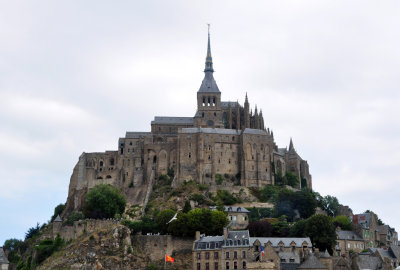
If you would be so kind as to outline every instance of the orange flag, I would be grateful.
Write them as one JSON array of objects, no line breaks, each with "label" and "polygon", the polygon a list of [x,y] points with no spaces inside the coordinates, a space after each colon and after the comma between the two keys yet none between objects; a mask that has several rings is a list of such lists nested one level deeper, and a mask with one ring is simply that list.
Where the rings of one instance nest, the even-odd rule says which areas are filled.
[{"label": "orange flag", "polygon": [[174,258],[170,257],[171,256],[166,255],[165,260],[166,262],[170,261],[168,262],[174,262]]}]

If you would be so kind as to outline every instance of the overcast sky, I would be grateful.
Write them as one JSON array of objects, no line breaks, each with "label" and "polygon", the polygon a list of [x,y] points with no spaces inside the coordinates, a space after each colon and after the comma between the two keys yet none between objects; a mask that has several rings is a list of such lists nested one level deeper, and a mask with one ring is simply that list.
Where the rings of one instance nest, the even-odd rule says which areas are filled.
[{"label": "overcast sky", "polygon": [[211,23],[211,44],[215,71],[214,76],[222,93],[222,99],[243,102],[246,90],[252,107],[262,108],[266,126],[273,130],[276,142],[281,147],[288,146],[291,137],[299,154],[309,162],[315,192],[336,196],[342,204],[350,206],[356,214],[371,209],[386,223],[400,230],[399,199],[400,137],[400,52],[400,1],[231,1],[4,1],[0,0],[0,244],[10,237],[22,238],[29,227],[49,221],[56,205],[66,201],[70,175],[81,153],[117,149],[118,138],[124,136],[126,131],[150,131],[150,121],[156,116],[193,116],[196,108],[196,93],[202,81],[206,53],[207,23]]}]

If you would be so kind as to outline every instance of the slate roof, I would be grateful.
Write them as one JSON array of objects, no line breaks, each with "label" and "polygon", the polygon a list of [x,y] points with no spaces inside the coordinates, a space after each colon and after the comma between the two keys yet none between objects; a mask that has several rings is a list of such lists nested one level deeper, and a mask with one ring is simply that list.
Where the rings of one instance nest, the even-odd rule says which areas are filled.
[{"label": "slate roof", "polygon": [[62,222],[62,220],[59,214],[55,219],[54,222]]},{"label": "slate roof", "polygon": [[358,256],[358,261],[357,263],[360,269],[378,269],[382,267],[382,262],[380,258],[372,255],[369,253],[360,253]]},{"label": "slate roof", "polygon": [[3,264],[9,264],[9,262],[6,256],[2,247],[0,247],[0,265]]},{"label": "slate roof", "polygon": [[313,254],[312,254],[297,268],[300,269],[328,269],[328,267],[319,261],[319,259]]},{"label": "slate roof", "polygon": [[291,258],[293,260],[295,260],[291,262],[293,263],[300,264],[300,257],[298,252],[279,252],[278,255],[280,258],[282,263],[282,259],[285,260],[285,263],[290,263]]},{"label": "slate roof", "polygon": [[336,231],[337,236],[339,240],[350,240],[359,241],[363,241],[363,239],[358,235],[352,231],[340,230],[341,231]]},{"label": "slate roof", "polygon": [[205,72],[205,76],[199,89],[198,92],[209,93],[220,93],[219,89],[213,76],[213,73],[211,72]]},{"label": "slate roof", "polygon": [[221,101],[221,106],[223,109],[227,109],[229,107],[229,103],[231,106],[232,111],[236,106],[238,103],[239,102],[225,101]]},{"label": "slate roof", "polygon": [[197,250],[202,249],[200,250],[207,249],[219,249],[223,247],[225,248],[228,247],[246,247],[250,246],[249,239],[249,231],[247,230],[243,230],[241,231],[230,231],[226,240],[225,241],[224,236],[201,236],[201,238],[200,239],[195,241],[195,249]]},{"label": "slate roof", "polygon": [[308,247],[311,248],[312,246],[311,241],[309,237],[302,238],[282,237],[283,238],[277,237],[250,237],[250,243],[252,246],[254,242],[258,239],[263,246],[270,242],[273,247],[278,247],[281,240],[285,247],[290,247],[292,242],[294,242],[297,248],[298,247],[302,247],[303,242],[306,242]]},{"label": "slate roof", "polygon": [[[224,206],[225,208],[224,212],[235,212],[244,213],[248,213],[251,212],[246,209],[247,208],[242,207],[228,206]],[[210,207],[211,210],[215,210],[218,208],[215,206]]]},{"label": "slate roof", "polygon": [[268,133],[264,130],[256,129],[246,128],[243,133],[246,134],[264,135],[268,135]]},{"label": "slate roof", "polygon": [[152,135],[152,133],[150,132],[126,132],[125,138],[130,139],[134,139],[146,137],[151,137]]},{"label": "slate roof", "polygon": [[240,130],[230,129],[212,128],[205,128],[198,127],[194,128],[183,128],[178,132],[181,133],[189,133],[187,134],[202,133],[217,134],[226,135],[240,135],[241,133],[241,131]]},{"label": "slate roof", "polygon": [[153,121],[151,121],[151,124],[174,124],[189,125],[193,125],[193,117],[175,117],[159,116],[155,116]]},{"label": "slate roof", "polygon": [[320,258],[330,258],[331,256],[327,250],[326,249],[324,253],[320,253]]},{"label": "slate roof", "polygon": [[397,259],[400,259],[400,246],[391,245],[389,248],[393,254]]}]

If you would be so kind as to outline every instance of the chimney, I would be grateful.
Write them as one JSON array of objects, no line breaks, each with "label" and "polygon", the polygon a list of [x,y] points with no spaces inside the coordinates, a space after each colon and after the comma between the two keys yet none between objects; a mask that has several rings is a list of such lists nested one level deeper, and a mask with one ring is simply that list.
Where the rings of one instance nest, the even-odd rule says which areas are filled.
[{"label": "chimney", "polygon": [[223,229],[224,237],[225,241],[228,237],[229,230],[228,232],[228,227],[224,227]]},{"label": "chimney", "polygon": [[199,240],[200,238],[200,231],[196,231],[195,234],[195,240]]}]

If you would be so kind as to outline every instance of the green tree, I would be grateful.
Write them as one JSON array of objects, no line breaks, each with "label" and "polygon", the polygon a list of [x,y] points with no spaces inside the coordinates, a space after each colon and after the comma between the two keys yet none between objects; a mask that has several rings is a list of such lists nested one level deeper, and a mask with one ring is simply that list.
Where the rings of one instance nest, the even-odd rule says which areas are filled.
[{"label": "green tree", "polygon": [[254,221],[250,222],[247,228],[249,230],[250,236],[255,237],[270,237],[272,236],[273,228],[271,224],[271,223],[266,220],[261,220],[259,221]]},{"label": "green tree", "polygon": [[336,242],[336,231],[331,217],[319,214],[318,214],[308,218],[305,230],[306,235],[310,237],[311,240],[319,250],[324,250],[328,249],[328,250],[332,255],[333,248]]},{"label": "green tree", "polygon": [[295,174],[291,172],[287,172],[284,177],[284,180],[285,184],[286,184],[293,187],[298,187],[299,183],[299,179],[298,178]]},{"label": "green tree", "polygon": [[217,191],[216,200],[220,199],[223,203],[225,205],[232,205],[241,201],[239,200],[230,193],[228,191],[224,190],[219,190]]},{"label": "green tree", "polygon": [[259,208],[254,207],[246,209],[250,211],[250,213],[248,213],[248,217],[250,222],[252,221],[256,221],[261,219],[266,218],[272,217],[274,212],[272,208]]},{"label": "green tree", "polygon": [[288,189],[282,189],[279,194],[275,206],[274,210],[275,212],[275,216],[280,216],[284,215],[289,219],[287,220],[292,221],[295,215],[294,208],[295,195],[294,192]]},{"label": "green tree", "polygon": [[222,211],[214,210],[215,211],[211,211],[211,225],[208,231],[207,232],[208,235],[222,235],[223,233],[223,228],[227,226],[229,222],[229,221],[226,214]]},{"label": "green tree", "polygon": [[336,216],[333,220],[333,224],[335,225],[335,227],[341,226],[339,227],[343,230],[350,230],[352,229],[351,224],[350,218],[344,215],[338,215],[340,216]]},{"label": "green tree", "polygon": [[74,222],[77,221],[85,219],[85,216],[82,212],[78,211],[76,212],[72,212],[68,217],[65,223],[70,226],[73,225]]},{"label": "green tree", "polygon": [[55,207],[53,216],[51,218],[51,222],[53,222],[58,215],[61,215],[64,210],[66,206],[65,204],[60,204]]},{"label": "green tree", "polygon": [[306,227],[307,221],[303,219],[302,219],[298,221],[290,228],[289,235],[291,237],[305,237],[307,236],[305,231]]},{"label": "green tree", "polygon": [[31,238],[32,238],[38,234],[39,234],[40,230],[40,227],[38,222],[37,225],[34,227],[29,228],[27,232],[25,234],[25,240]]},{"label": "green tree", "polygon": [[295,193],[294,196],[294,207],[299,211],[301,218],[307,219],[315,213],[317,205],[317,202],[311,190],[306,189],[302,189],[302,190]]},{"label": "green tree", "polygon": [[12,263],[17,264],[20,259],[20,255],[24,253],[25,252],[27,248],[27,244],[24,243],[26,242],[13,238],[5,241],[3,245],[3,249],[8,253],[8,260]]},{"label": "green tree", "polygon": [[126,200],[124,196],[120,192],[118,189],[108,184],[99,184],[93,188],[87,193],[85,198],[84,213],[86,217],[93,218],[114,218],[116,214],[122,215],[125,209],[126,204]]},{"label": "green tree", "polygon": [[189,199],[188,201],[187,199],[183,208],[182,212],[187,213],[191,210],[191,207]]},{"label": "green tree", "polygon": [[337,198],[333,196],[328,195],[322,198],[322,209],[326,211],[328,215],[332,216],[336,216],[337,212],[339,208],[339,202]]},{"label": "green tree", "polygon": [[165,234],[168,232],[168,228],[169,224],[167,224],[172,218],[175,214],[175,211],[171,209],[167,209],[158,213],[155,219],[155,221],[159,230],[159,231],[161,234]]},{"label": "green tree", "polygon": [[273,231],[273,236],[276,237],[287,237],[289,234],[289,225],[287,221],[287,219],[285,215],[283,215],[277,219],[279,220],[277,221],[272,224]]}]

